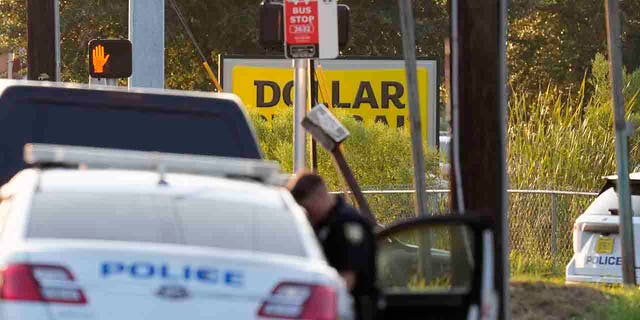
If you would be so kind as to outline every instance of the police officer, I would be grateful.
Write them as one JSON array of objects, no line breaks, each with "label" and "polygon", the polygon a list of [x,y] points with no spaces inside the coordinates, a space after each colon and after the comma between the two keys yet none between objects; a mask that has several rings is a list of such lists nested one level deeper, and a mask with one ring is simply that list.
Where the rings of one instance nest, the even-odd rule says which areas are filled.
[{"label": "police officer", "polygon": [[375,253],[375,242],[372,225],[354,208],[347,204],[342,197],[330,194],[322,178],[318,174],[305,172],[290,181],[288,186],[291,193],[297,202],[306,209],[309,220],[315,231],[330,265],[336,269],[341,275],[354,298],[357,318],[363,320],[373,319],[375,314],[377,295],[375,284],[376,276]]}]

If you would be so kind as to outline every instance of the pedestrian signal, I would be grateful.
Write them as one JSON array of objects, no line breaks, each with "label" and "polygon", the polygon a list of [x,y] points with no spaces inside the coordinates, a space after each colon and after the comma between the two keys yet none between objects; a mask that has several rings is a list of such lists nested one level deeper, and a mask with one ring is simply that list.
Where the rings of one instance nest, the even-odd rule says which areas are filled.
[{"label": "pedestrian signal", "polygon": [[88,46],[89,52],[89,73],[92,78],[126,78],[132,75],[132,48],[130,40],[116,39],[95,39],[90,41]]}]

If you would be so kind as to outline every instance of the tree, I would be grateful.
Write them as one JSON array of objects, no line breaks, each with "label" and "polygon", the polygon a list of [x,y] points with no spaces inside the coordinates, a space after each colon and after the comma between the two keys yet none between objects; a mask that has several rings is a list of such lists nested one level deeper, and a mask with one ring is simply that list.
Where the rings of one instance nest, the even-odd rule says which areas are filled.
[{"label": "tree", "polygon": [[[606,53],[606,42],[603,1],[590,0],[512,0],[509,9],[510,23],[508,49],[511,85],[534,93],[541,86],[553,83],[566,90],[581,81],[596,53]],[[215,70],[218,54],[262,55],[266,53],[257,42],[257,16],[260,0],[176,0],[194,35]],[[87,82],[87,44],[90,39],[98,37],[127,37],[128,0],[60,0],[61,11],[62,77],[63,81]],[[342,55],[381,56],[402,57],[398,9],[395,1],[381,0],[343,0],[351,9],[352,34],[349,46],[342,51]],[[168,1],[166,1],[165,74],[167,88],[214,90],[191,43]],[[419,56],[438,59],[442,63],[444,40],[449,34],[448,0],[433,0],[429,1],[414,1],[417,44],[416,49]],[[0,49],[26,47],[26,0],[0,0]],[[640,47],[640,0],[623,0],[622,7],[624,14],[623,39],[625,63],[630,71],[640,65],[640,55],[635,54]]]},{"label": "tree", "polygon": [[512,85],[535,93],[539,87],[545,87],[551,82],[556,84],[565,89],[580,82],[596,53],[606,50],[606,40],[603,1],[585,0],[563,1],[515,0],[511,3],[510,12],[510,24],[508,41],[508,58],[510,70],[510,80]]},{"label": "tree", "polygon": [[[259,0],[207,0],[178,0],[176,1],[195,37],[214,69],[217,55],[225,54],[261,55],[266,53],[257,42],[257,18]],[[128,0],[60,0],[62,61],[62,77],[63,81],[87,82],[87,42],[93,38],[127,37]],[[351,0],[342,2],[352,7],[352,38],[348,47],[343,51],[343,55],[401,56],[401,42],[397,4],[391,1],[375,0]],[[165,75],[167,87],[181,89],[214,90],[191,43],[171,6],[167,0],[165,12],[166,52]],[[432,1],[416,1],[417,47],[418,55],[433,58],[442,57],[443,40],[448,32],[448,19],[445,0]],[[26,48],[26,0],[0,0],[0,47]]]}]

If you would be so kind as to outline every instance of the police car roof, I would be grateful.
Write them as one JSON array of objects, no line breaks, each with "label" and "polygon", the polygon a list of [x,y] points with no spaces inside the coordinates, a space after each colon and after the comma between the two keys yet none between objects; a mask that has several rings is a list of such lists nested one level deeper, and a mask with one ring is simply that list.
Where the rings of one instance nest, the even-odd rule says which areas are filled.
[{"label": "police car roof", "polygon": [[258,159],[263,157],[252,127],[243,109],[241,101],[233,94],[182,91],[158,89],[114,87],[47,82],[0,80],[0,136],[4,137],[0,150],[0,185],[6,183],[12,176],[25,167],[22,157],[22,149],[26,143],[46,143],[107,148]]},{"label": "police car roof", "polygon": [[93,192],[143,194],[168,194],[205,196],[209,194],[215,194],[217,198],[227,198],[232,199],[241,197],[243,202],[249,205],[258,205],[262,207],[283,208],[282,193],[283,189],[247,180],[232,179],[217,177],[170,173],[164,174],[163,180],[167,184],[160,184],[160,175],[156,172],[109,169],[48,169],[44,170],[34,169],[26,169],[19,174],[0,190],[0,194],[18,192],[23,188],[33,188],[34,183],[38,185],[38,192]]},{"label": "police car roof", "polygon": [[[629,174],[629,179],[632,180],[640,180],[640,172],[634,172]],[[619,176],[615,175],[609,175],[609,176],[602,177],[607,180],[617,180]]]}]

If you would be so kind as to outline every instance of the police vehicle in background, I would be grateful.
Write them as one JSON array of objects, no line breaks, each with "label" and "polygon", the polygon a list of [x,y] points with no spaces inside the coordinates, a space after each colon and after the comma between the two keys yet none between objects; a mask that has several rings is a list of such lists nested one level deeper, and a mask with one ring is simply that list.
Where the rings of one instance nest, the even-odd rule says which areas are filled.
[{"label": "police vehicle in background", "polygon": [[[329,266],[301,209],[280,185],[282,178],[276,165],[265,160],[238,97],[230,95],[147,89],[130,89],[0,80],[0,279],[0,319],[351,319],[353,303],[336,271]],[[453,215],[419,218],[394,224],[378,231],[378,283],[381,294],[377,305],[380,319],[494,319],[497,302],[492,285],[492,235],[485,222],[467,216]],[[448,252],[450,267],[436,270],[438,259],[432,252]],[[397,260],[401,258],[406,276],[398,277]]]},{"label": "police vehicle in background", "polygon": [[[574,255],[566,268],[566,282],[622,283],[621,239],[619,235],[618,195],[616,190],[617,176],[607,176],[605,184],[598,196],[585,211],[582,215],[577,218],[573,227],[573,243]],[[633,214],[633,223],[636,251],[639,246],[640,220],[637,216],[640,211],[640,173],[630,173],[631,197],[631,206]],[[635,266],[640,266],[640,260],[637,254]],[[636,268],[636,277],[640,277],[640,272]]]}]

